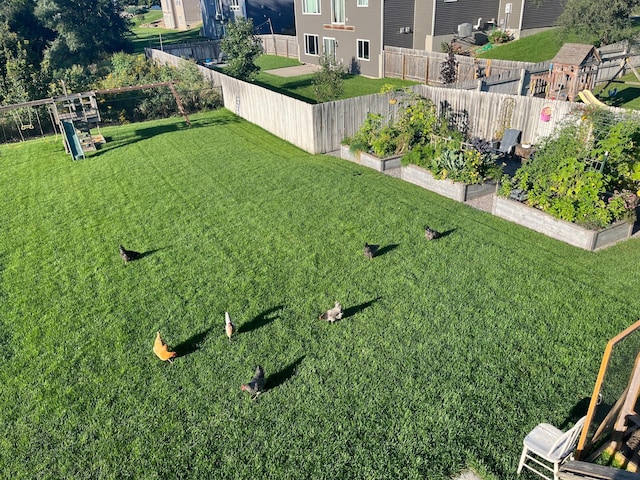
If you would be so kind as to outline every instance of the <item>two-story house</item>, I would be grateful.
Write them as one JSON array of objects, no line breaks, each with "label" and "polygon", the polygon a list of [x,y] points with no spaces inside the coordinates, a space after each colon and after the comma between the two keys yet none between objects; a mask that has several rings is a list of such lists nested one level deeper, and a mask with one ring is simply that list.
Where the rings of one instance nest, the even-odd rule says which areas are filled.
[{"label": "two-story house", "polygon": [[256,34],[291,34],[295,31],[294,10],[293,0],[199,0],[203,25],[202,34],[206,37],[213,39],[223,38],[224,34],[224,26],[238,18],[252,18]]},{"label": "two-story house", "polygon": [[295,0],[296,33],[300,50],[300,62],[318,64],[320,54],[328,54],[348,67],[352,72],[374,77],[382,77],[382,54],[384,45],[431,51],[442,51],[442,42],[449,42],[454,38],[460,38],[470,43],[486,41],[486,36],[495,28],[506,29],[518,38],[553,26],[563,7],[563,0],[546,0],[540,5],[534,0]]}]

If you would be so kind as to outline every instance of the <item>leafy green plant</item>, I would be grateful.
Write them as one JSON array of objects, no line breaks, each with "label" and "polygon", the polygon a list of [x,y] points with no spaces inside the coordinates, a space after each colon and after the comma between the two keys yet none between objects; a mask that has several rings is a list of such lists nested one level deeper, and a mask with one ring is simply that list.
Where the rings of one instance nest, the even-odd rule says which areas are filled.
[{"label": "leafy green plant", "polygon": [[226,33],[221,43],[221,48],[228,58],[228,64],[225,68],[225,73],[242,80],[250,81],[255,79],[261,67],[256,65],[255,61],[263,52],[261,40],[254,33],[254,28],[252,19],[239,18],[234,21],[226,25]]},{"label": "leafy green plant", "polygon": [[341,64],[337,64],[330,58],[323,54],[320,59],[320,70],[315,73],[312,82],[318,103],[326,102],[337,99],[342,95],[344,78],[346,75],[346,68]]},{"label": "leafy green plant", "polygon": [[517,190],[526,193],[526,203],[561,219],[595,229],[603,228],[619,220],[634,220],[637,203],[637,184],[633,177],[639,153],[635,143],[640,136],[640,128],[630,119],[617,120],[610,113],[600,110],[584,110],[580,119],[568,123],[551,136],[541,142],[534,158],[519,168],[514,177],[501,185],[497,194],[513,198],[513,192]]},{"label": "leafy green plant", "polygon": [[506,30],[497,29],[492,32],[488,37],[489,42],[492,44],[503,44],[508,42],[512,40],[513,38]]}]

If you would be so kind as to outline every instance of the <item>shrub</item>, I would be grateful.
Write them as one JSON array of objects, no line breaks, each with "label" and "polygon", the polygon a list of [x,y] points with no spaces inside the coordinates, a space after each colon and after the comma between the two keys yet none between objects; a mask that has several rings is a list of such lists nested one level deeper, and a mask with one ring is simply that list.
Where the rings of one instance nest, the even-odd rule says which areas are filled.
[{"label": "shrub", "polygon": [[343,89],[344,78],[346,74],[346,69],[343,65],[333,63],[330,58],[322,55],[320,59],[321,69],[315,73],[312,82],[317,102],[320,103],[337,99],[342,95]]},{"label": "shrub", "polygon": [[512,40],[513,38],[507,31],[503,30],[494,30],[488,37],[489,42],[492,44],[501,44],[506,43]]}]

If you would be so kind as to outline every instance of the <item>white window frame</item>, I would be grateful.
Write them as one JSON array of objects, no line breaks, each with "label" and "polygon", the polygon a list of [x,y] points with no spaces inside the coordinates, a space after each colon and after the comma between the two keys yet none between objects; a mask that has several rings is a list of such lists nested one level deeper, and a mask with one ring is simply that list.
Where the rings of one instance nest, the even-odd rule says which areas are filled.
[{"label": "white window frame", "polygon": [[[333,24],[344,25],[346,21],[346,0],[331,0],[331,23]],[[340,6],[342,8],[336,8],[336,6]]]},{"label": "white window frame", "polygon": [[[357,39],[356,44],[357,42],[357,59],[360,60],[366,61],[370,61],[371,55],[371,43],[369,40],[363,39]],[[360,44],[364,45],[366,43],[367,45],[367,51],[369,56],[368,58],[360,56]]]},{"label": "white window frame", "polygon": [[[304,34],[304,45],[305,55],[313,56],[317,56],[316,57],[320,55],[319,46],[319,35],[315,34]],[[315,40],[314,45],[315,43],[315,48],[316,52],[311,54],[308,50],[308,44],[309,46],[308,39],[310,38],[314,38]]]},{"label": "white window frame", "polygon": [[[336,60],[337,40],[333,37],[323,37],[323,45],[322,52],[325,57],[328,58],[331,65],[335,64]],[[332,55],[331,56],[327,55],[327,52],[325,47],[328,43],[333,44],[333,52],[328,52]]]},{"label": "white window frame", "polygon": [[239,0],[229,0],[229,4],[230,10],[235,11],[240,11],[240,7]]},{"label": "white window frame", "polygon": [[357,0],[357,7],[368,7],[368,0]]},{"label": "white window frame", "polygon": [[[306,15],[320,15],[321,13],[321,0],[301,0],[302,2],[302,13]],[[315,2],[315,10],[317,11],[307,11],[308,5],[307,1],[308,2]]]}]

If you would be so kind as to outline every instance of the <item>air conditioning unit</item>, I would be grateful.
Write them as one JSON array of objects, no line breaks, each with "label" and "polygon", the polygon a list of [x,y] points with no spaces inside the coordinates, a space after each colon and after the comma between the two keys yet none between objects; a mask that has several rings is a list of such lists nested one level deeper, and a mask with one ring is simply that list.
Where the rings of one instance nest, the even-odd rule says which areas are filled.
[{"label": "air conditioning unit", "polygon": [[463,23],[458,25],[458,36],[461,37],[470,37],[472,34],[472,27],[471,23]]}]

